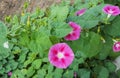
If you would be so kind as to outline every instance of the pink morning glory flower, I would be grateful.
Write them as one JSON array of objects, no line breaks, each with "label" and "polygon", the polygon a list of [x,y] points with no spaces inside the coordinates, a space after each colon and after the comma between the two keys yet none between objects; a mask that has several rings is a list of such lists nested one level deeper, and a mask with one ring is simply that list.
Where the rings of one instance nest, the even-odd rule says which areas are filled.
[{"label": "pink morning glory flower", "polygon": [[67,68],[72,62],[74,58],[74,54],[71,48],[65,43],[58,43],[54,45],[50,48],[48,56],[49,60],[51,64],[58,68]]},{"label": "pink morning glory flower", "polygon": [[109,15],[108,17],[108,19],[111,15],[116,16],[120,14],[120,8],[117,6],[109,5],[107,5],[103,7],[103,12]]},{"label": "pink morning glory flower", "polygon": [[77,24],[74,22],[69,22],[69,26],[72,27],[73,30],[66,36],[65,35],[65,40],[75,40],[79,39],[81,30],[81,27]]},{"label": "pink morning glory flower", "polygon": [[12,74],[12,72],[8,72],[8,76],[11,76]]},{"label": "pink morning glory flower", "polygon": [[115,42],[113,46],[113,51],[115,52],[119,52],[120,50],[120,42]]},{"label": "pink morning glory flower", "polygon": [[75,13],[76,16],[80,16],[84,14],[86,12],[86,8],[79,10]]}]

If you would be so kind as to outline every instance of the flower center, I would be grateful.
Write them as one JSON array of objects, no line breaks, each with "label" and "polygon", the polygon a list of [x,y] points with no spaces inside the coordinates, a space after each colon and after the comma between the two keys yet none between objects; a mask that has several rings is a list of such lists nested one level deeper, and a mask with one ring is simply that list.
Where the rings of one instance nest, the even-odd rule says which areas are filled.
[{"label": "flower center", "polygon": [[64,57],[63,53],[59,52],[58,51],[57,57],[60,59]]},{"label": "flower center", "polygon": [[119,48],[120,46],[120,44],[116,44],[116,47]]},{"label": "flower center", "polygon": [[111,14],[114,12],[110,9],[109,12]]}]

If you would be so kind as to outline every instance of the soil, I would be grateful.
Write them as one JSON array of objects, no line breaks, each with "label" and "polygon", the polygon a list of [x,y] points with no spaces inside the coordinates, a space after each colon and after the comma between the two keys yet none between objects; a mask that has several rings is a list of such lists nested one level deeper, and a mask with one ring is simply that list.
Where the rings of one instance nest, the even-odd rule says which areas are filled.
[{"label": "soil", "polygon": [[0,20],[4,21],[2,20],[4,20],[5,16],[17,14],[21,13],[24,3],[27,2],[29,3],[29,5],[27,9],[28,12],[30,12],[34,11],[36,7],[45,8],[49,7],[51,4],[56,3],[60,3],[61,0],[0,0]]}]

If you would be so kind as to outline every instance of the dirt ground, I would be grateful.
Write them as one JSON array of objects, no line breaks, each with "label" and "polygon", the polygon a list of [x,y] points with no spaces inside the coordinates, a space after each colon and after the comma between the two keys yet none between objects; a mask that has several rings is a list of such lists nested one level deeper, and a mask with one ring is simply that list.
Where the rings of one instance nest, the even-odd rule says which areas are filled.
[{"label": "dirt ground", "polygon": [[3,21],[5,16],[17,14],[22,12],[21,11],[25,2],[28,2],[29,4],[29,6],[27,10],[28,12],[32,12],[36,7],[44,8],[48,7],[53,3],[60,3],[61,0],[0,0],[0,20],[2,20]]}]

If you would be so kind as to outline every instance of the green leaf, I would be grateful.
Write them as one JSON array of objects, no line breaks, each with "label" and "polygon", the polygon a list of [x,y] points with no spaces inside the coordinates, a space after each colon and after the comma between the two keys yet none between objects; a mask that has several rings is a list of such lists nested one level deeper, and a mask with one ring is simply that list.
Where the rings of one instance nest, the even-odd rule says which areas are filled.
[{"label": "green leaf", "polygon": [[11,53],[16,54],[22,53],[21,52],[21,51],[20,47],[16,46],[14,47],[13,48],[13,52]]},{"label": "green leaf", "polygon": [[12,20],[11,19],[12,24],[19,25],[19,19],[17,15],[15,15]]},{"label": "green leaf", "polygon": [[0,39],[2,37],[6,37],[7,35],[7,26],[5,26],[5,24],[0,21]]},{"label": "green leaf", "polygon": [[30,16],[32,20],[37,19],[37,17],[42,17],[46,14],[44,14],[44,10],[39,8],[36,8],[36,12],[31,14]]},{"label": "green leaf", "polygon": [[28,47],[34,52],[37,52],[44,51],[48,49],[49,49],[52,44],[49,37],[49,31],[44,30],[43,26],[42,28],[41,26],[40,30],[33,31],[31,34],[31,38],[30,36],[31,40],[29,45],[28,43]]},{"label": "green leaf", "polygon": [[29,43],[30,39],[29,38],[29,34],[28,34],[25,32],[21,33],[21,36],[19,38],[19,42],[18,43],[23,46],[27,46]]},{"label": "green leaf", "polygon": [[120,21],[120,16],[117,16],[111,23],[111,24],[106,25],[104,29],[104,32],[110,35],[111,36],[116,37],[120,37],[119,31],[120,29],[120,24],[119,19]]},{"label": "green leaf", "polygon": [[[7,40],[7,25],[6,27],[4,23],[0,21],[0,60],[2,60],[2,58],[5,58],[9,56],[9,51],[10,51],[9,47],[9,42]],[[5,44],[8,45],[8,48],[4,46],[6,45]],[[7,44],[7,43],[8,43],[8,44]]]},{"label": "green leaf", "polygon": [[53,24],[54,28],[52,32],[52,36],[53,35],[59,38],[65,37],[66,35],[72,31],[72,28],[69,26],[67,26],[69,25],[63,22],[57,22],[59,23],[55,23]]},{"label": "green leaf", "polygon": [[5,72],[5,68],[2,68],[0,72],[0,74],[4,74]]},{"label": "green leaf", "polygon": [[11,78],[24,78],[24,76],[22,72],[20,71],[22,70],[16,69],[13,73],[12,71],[12,75]]},{"label": "green leaf", "polygon": [[120,0],[111,0],[113,1],[107,0],[103,0],[106,2],[104,3],[110,4],[114,4],[112,5],[118,4],[119,6],[119,2]]},{"label": "green leaf", "polygon": [[110,71],[108,72],[115,72],[116,68],[115,64],[114,64],[111,62],[105,62],[105,64],[106,68]]},{"label": "green leaf", "polygon": [[11,71],[11,69],[10,65],[7,65],[6,68],[6,73],[10,71]]},{"label": "green leaf", "polygon": [[88,19],[84,19],[84,17],[72,16],[74,17],[70,17],[69,16],[68,21],[73,21],[80,25],[82,28],[90,28],[95,27],[98,23],[100,21],[96,20],[93,20],[89,18]]},{"label": "green leaf", "polygon": [[46,70],[47,70],[47,69],[49,65],[47,64],[45,64],[41,67]]},{"label": "green leaf", "polygon": [[0,44],[0,60],[4,59],[2,58],[7,58],[9,56],[10,52],[10,47],[9,43],[6,38],[6,37],[2,38],[1,37]]},{"label": "green leaf", "polygon": [[108,69],[103,66],[96,66],[94,70],[94,71],[97,75],[97,78],[108,78],[109,76],[109,71],[107,70]]},{"label": "green leaf", "polygon": [[44,78],[46,74],[46,70],[45,69],[41,69],[37,71],[38,77]]},{"label": "green leaf", "polygon": [[28,51],[29,50],[25,51],[22,51],[20,55],[18,61],[20,62],[18,63],[23,63],[25,60],[27,55],[26,55]]},{"label": "green leaf", "polygon": [[90,71],[86,69],[80,69],[78,72],[78,76],[81,78],[90,78]]},{"label": "green leaf", "polygon": [[50,36],[50,41],[51,39],[52,44],[55,44],[60,42],[59,38],[58,38],[55,36]]},{"label": "green leaf", "polygon": [[28,60],[27,59],[24,63],[24,67],[27,67],[27,65],[31,64],[34,60],[36,57],[38,53],[34,52],[33,53],[29,53]]},{"label": "green leaf", "polygon": [[71,69],[75,71],[79,70],[78,69],[78,64],[79,66],[78,59],[75,58],[72,63],[69,67],[69,69]]},{"label": "green leaf", "polygon": [[30,78],[35,72],[34,67],[32,66],[28,68],[27,72],[26,76],[27,74],[27,78]]},{"label": "green leaf", "polygon": [[74,72],[73,70],[68,70],[63,74],[63,78],[73,78]]},{"label": "green leaf", "polygon": [[54,72],[52,73],[54,73],[54,77],[52,78],[61,78],[62,76],[62,74],[63,70],[61,69],[56,68]]},{"label": "green leaf", "polygon": [[79,52],[81,56],[85,58],[85,57],[89,57],[89,58],[94,56],[99,53],[99,49],[100,50],[102,46],[101,42],[100,35],[97,34],[93,32],[88,32],[90,33],[81,33],[81,35],[80,39],[73,42],[68,42],[69,46],[70,45],[74,52]]},{"label": "green leaf", "polygon": [[[15,25],[17,24],[13,25],[12,25],[10,30],[9,33],[11,36],[15,36],[19,34],[20,34],[21,29],[20,31],[21,25]],[[26,29],[22,29],[22,31],[24,30]]]},{"label": "green leaf", "polygon": [[[39,29],[35,31],[32,32],[30,38],[32,40],[28,41],[31,43],[27,44],[27,45],[29,49],[33,52],[38,52],[41,58],[42,57],[43,57],[46,52],[46,50],[47,52],[50,47],[51,47],[52,43],[49,37],[49,32],[47,31],[41,30],[44,28],[40,28],[40,31]],[[47,33],[48,33],[48,34],[47,35]]]},{"label": "green leaf", "polygon": [[52,6],[51,8],[51,12],[50,19],[53,19],[54,18],[58,21],[64,21],[66,18],[68,14],[69,10],[68,6]]},{"label": "green leaf", "polygon": [[120,77],[120,68],[117,72],[118,77]]},{"label": "green leaf", "polygon": [[23,75],[26,75],[27,73],[27,69],[22,69],[21,71]]},{"label": "green leaf", "polygon": [[44,62],[49,62],[48,57],[46,57],[41,60]]},{"label": "green leaf", "polygon": [[47,74],[45,78],[53,78],[53,74],[51,73],[52,74]]},{"label": "green leaf", "polygon": [[54,69],[53,65],[49,64],[48,68],[48,72],[49,74],[53,72],[53,67]]},{"label": "green leaf", "polygon": [[27,24],[28,16],[31,14],[27,13],[25,15],[21,16],[20,20],[20,24],[25,25]]},{"label": "green leaf", "polygon": [[71,65],[70,64],[69,69],[72,69],[74,71],[78,71],[79,67],[80,64],[84,63],[84,59],[82,58],[77,58],[79,59],[75,58]]},{"label": "green leaf", "polygon": [[35,59],[37,60],[33,61],[32,65],[34,69],[39,69],[42,63],[42,60],[40,59]]},{"label": "green leaf", "polygon": [[99,74],[98,78],[108,78],[109,74],[108,70],[106,68],[102,68]]},{"label": "green leaf", "polygon": [[11,60],[9,61],[10,65],[9,63],[10,66],[13,70],[17,68],[18,64],[19,63],[13,60]]},{"label": "green leaf", "polygon": [[102,13],[102,9],[104,5],[102,4],[97,6],[96,6],[89,9],[87,9],[87,11],[81,16],[72,16],[67,19],[69,21],[73,21],[77,23],[83,28],[88,28],[89,29],[94,27],[98,25],[99,22],[103,20],[103,18],[106,18],[104,17],[103,17]]},{"label": "green leaf", "polygon": [[116,58],[116,57],[120,56],[120,52],[116,52],[118,53],[111,51],[110,52],[109,56],[112,58]]},{"label": "green leaf", "polygon": [[105,43],[103,43],[103,46],[100,51],[98,57],[101,61],[102,60],[106,59],[109,55],[112,48],[113,43],[112,39],[108,36],[106,35],[104,39],[105,39]]},{"label": "green leaf", "polygon": [[33,78],[38,78],[38,75],[34,75]]}]

